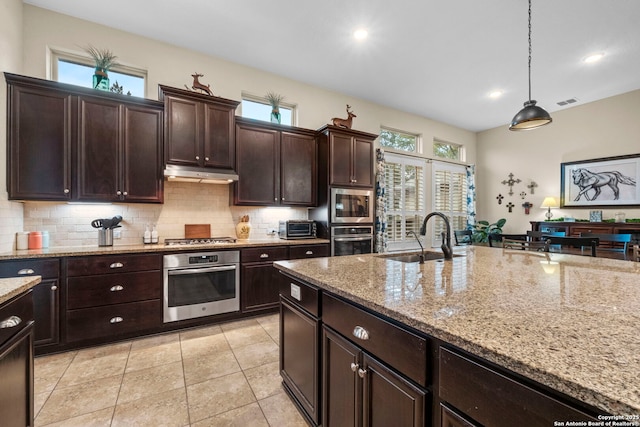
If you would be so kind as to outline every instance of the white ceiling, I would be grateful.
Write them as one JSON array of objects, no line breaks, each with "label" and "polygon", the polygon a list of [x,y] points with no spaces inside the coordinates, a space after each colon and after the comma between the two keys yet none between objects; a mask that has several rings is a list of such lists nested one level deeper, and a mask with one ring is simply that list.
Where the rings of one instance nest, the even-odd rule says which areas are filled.
[{"label": "white ceiling", "polygon": [[[72,0],[23,0],[29,4],[198,51],[314,85],[434,119],[473,131],[479,131],[508,124],[527,98],[527,0],[193,0],[109,0],[101,3]],[[533,43],[532,76],[532,98],[551,113],[563,109],[556,102],[577,97],[579,105],[640,88],[640,0],[534,0],[532,17]],[[585,64],[582,59],[593,52],[605,52],[605,58],[597,64]],[[367,28],[370,36],[363,42],[356,42],[351,34],[359,27]],[[491,100],[487,94],[498,89],[505,92],[499,100]]]}]

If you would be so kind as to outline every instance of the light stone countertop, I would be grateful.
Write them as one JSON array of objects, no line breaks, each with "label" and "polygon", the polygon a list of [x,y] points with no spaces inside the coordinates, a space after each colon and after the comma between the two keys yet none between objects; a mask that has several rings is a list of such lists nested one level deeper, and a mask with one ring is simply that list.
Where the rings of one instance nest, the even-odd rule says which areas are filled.
[{"label": "light stone countertop", "polygon": [[1,304],[22,293],[32,288],[41,282],[41,276],[24,276],[26,277],[4,278],[0,279],[0,304]]},{"label": "light stone countertop", "polygon": [[477,246],[456,247],[456,253],[464,255],[449,261],[427,261],[424,265],[386,260],[374,254],[275,262],[276,267],[317,286],[458,347],[614,415],[640,415],[640,263],[587,256],[551,254]]},{"label": "light stone countertop", "polygon": [[328,244],[330,240],[317,238],[311,239],[296,239],[288,240],[275,238],[238,240],[234,243],[226,243],[202,245],[186,245],[182,246],[158,244],[117,245],[105,247],[100,247],[96,245],[86,246],[53,247],[45,249],[21,250],[16,250],[0,253],[0,260],[10,260],[75,256],[100,255],[122,254],[129,253],[171,253],[206,249],[207,250],[229,249],[229,250],[263,246],[290,246],[320,244]]}]

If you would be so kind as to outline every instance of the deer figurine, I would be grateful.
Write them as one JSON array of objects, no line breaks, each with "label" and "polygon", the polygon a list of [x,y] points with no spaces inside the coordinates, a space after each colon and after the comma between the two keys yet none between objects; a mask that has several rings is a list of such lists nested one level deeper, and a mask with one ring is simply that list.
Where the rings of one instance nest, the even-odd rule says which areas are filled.
[{"label": "deer figurine", "polygon": [[332,118],[332,122],[334,126],[342,127],[347,129],[351,129],[352,123],[352,119],[357,116],[349,109],[351,108],[347,103],[346,107],[346,111],[348,115],[348,118],[344,119],[338,118]]},{"label": "deer figurine", "polygon": [[205,85],[199,82],[198,78],[200,77],[204,77],[204,74],[200,74],[196,73],[192,74],[193,79],[192,89],[195,91],[199,90],[198,89],[211,96],[213,96],[213,94],[211,90],[210,89],[210,85]]}]

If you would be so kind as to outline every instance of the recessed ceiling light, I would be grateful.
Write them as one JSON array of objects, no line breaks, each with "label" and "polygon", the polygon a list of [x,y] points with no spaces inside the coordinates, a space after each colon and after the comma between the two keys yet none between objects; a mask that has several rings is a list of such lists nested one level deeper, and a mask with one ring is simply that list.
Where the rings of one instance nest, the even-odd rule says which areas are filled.
[{"label": "recessed ceiling light", "polygon": [[491,92],[489,95],[490,98],[495,99],[496,99],[502,96],[503,95],[503,91],[499,90],[498,90]]},{"label": "recessed ceiling light", "polygon": [[594,63],[599,61],[604,57],[604,53],[598,53],[587,56],[582,60],[586,63]]},{"label": "recessed ceiling light", "polygon": [[368,31],[365,29],[359,29],[355,31],[354,31],[353,35],[356,40],[362,40],[366,39],[368,35]]}]

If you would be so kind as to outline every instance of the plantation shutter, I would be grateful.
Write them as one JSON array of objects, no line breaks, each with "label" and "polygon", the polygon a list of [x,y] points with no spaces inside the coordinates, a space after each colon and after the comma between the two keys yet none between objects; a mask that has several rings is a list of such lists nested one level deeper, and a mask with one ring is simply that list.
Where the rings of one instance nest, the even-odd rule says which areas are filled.
[{"label": "plantation shutter", "polygon": [[[467,183],[466,170],[465,166],[443,163],[434,161],[432,170],[434,190],[433,193],[433,209],[444,214],[449,218],[452,236],[454,230],[461,230],[466,228],[467,208]],[[431,228],[432,246],[438,246],[442,243],[441,233],[447,231],[444,222],[439,218],[435,217]]]}]

